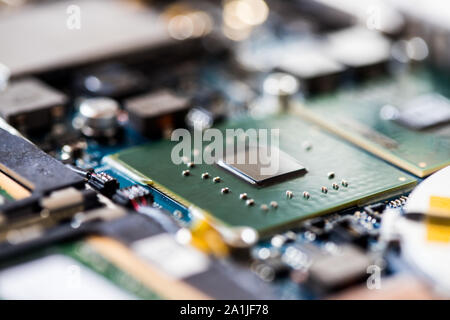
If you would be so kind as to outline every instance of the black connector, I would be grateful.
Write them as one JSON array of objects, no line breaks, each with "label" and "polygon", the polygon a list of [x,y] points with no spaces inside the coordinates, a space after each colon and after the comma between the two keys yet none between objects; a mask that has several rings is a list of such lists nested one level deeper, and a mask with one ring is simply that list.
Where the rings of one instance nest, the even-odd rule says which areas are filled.
[{"label": "black connector", "polygon": [[88,184],[98,191],[106,196],[110,197],[118,190],[120,186],[118,181],[114,178],[108,174],[103,172],[97,173],[93,172],[89,172],[87,180]]},{"label": "black connector", "polygon": [[70,164],[65,165],[74,172],[84,177],[89,185],[96,190],[102,194],[108,197],[112,197],[120,187],[119,181],[108,174],[104,172],[96,173],[92,170],[86,170]]}]

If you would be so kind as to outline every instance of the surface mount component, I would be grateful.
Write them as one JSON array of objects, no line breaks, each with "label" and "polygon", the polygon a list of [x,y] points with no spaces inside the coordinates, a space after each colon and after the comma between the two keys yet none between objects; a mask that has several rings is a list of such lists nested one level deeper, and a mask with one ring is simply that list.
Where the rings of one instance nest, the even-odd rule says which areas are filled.
[{"label": "surface mount component", "polygon": [[409,128],[419,130],[425,129],[450,122],[450,101],[442,95],[434,93],[435,94],[427,94],[419,96],[407,102],[398,112],[398,114],[393,114],[393,120]]},{"label": "surface mount component", "polygon": [[[222,129],[239,128],[246,130],[250,128],[279,128],[279,149],[294,159],[286,172],[302,171],[307,168],[308,173],[259,188],[216,164],[199,164],[189,167],[189,162],[177,165],[172,162],[171,155],[175,143],[164,142],[132,148],[107,158],[107,163],[154,187],[187,207],[194,206],[201,209],[203,213],[225,225],[233,227],[242,226],[250,226],[262,233],[296,224],[299,220],[330,212],[410,189],[415,185],[415,179],[383,162],[332,137],[312,126],[291,116],[283,116],[265,120],[255,120],[247,119],[241,122],[224,124]],[[328,172],[335,172],[331,179]],[[189,175],[181,174],[189,169]],[[268,206],[272,201],[277,206]],[[337,189],[333,188],[333,184],[339,185]]]},{"label": "surface mount component", "polygon": [[344,245],[339,247],[336,253],[316,256],[309,269],[310,278],[309,279],[309,284],[319,290],[335,290],[360,280],[364,280],[367,276],[367,268],[373,263],[373,259],[358,248],[351,245]]},{"label": "surface mount component", "polygon": [[136,206],[144,204],[145,205],[149,205],[153,203],[153,197],[149,190],[139,185],[133,185],[128,187],[120,189],[113,195],[112,199],[116,202],[124,206],[127,206],[132,208]]},{"label": "surface mount component", "polygon": [[190,103],[189,99],[180,96],[168,90],[162,90],[130,98],[124,101],[125,108],[128,112],[131,125],[138,131],[143,134],[150,137],[159,137],[163,136],[174,129],[185,126],[185,117],[190,107]]},{"label": "surface mount component", "polygon": [[308,44],[305,40],[305,43],[300,43],[297,45],[293,45],[279,61],[276,68],[285,72],[287,72],[297,77],[301,80],[306,92],[310,94],[327,91],[333,89],[338,85],[343,73],[346,69],[346,67],[335,59],[329,56],[328,52],[319,44]]},{"label": "surface mount component", "polygon": [[[276,170],[270,174],[263,174],[264,163],[263,165],[261,154],[268,155],[268,151],[266,147],[258,146],[256,147],[250,147],[237,152],[231,157],[226,157],[218,161],[218,165],[238,176],[251,184],[265,185],[279,181],[297,177],[306,173],[306,169],[297,161],[285,153],[277,149],[276,152],[279,159]],[[256,161],[252,164],[250,160],[251,154],[255,155]],[[238,160],[242,158],[243,162]],[[275,152],[273,149],[271,152]]]},{"label": "surface mount component", "polygon": [[118,102],[111,98],[105,97],[99,97],[95,98],[90,98],[86,99],[80,103],[78,113],[73,122],[74,127],[80,130],[86,137],[95,137],[99,138],[104,137],[113,137],[118,133],[119,129],[118,120],[119,106]]},{"label": "surface mount component", "polygon": [[62,118],[64,114],[64,106],[67,100],[66,95],[48,86],[39,80],[32,78],[28,78],[20,80],[14,81],[9,84],[4,91],[0,91],[0,116],[16,128],[22,131],[29,131],[46,128],[50,127],[55,121]]},{"label": "surface mount component", "polygon": [[331,58],[355,71],[357,78],[363,78],[375,75],[383,74],[387,69],[387,63],[389,62],[391,54],[391,46],[390,42],[387,38],[375,31],[371,31],[364,27],[353,27],[341,30],[330,33],[326,36],[326,43],[323,49]]}]

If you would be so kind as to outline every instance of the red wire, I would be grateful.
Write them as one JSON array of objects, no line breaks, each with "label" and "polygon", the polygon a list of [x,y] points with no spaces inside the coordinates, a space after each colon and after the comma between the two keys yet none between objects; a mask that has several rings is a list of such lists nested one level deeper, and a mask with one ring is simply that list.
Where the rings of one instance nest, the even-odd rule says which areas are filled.
[{"label": "red wire", "polygon": [[136,211],[138,211],[139,207],[139,204],[134,200],[136,199],[132,199],[131,202],[131,203]]}]

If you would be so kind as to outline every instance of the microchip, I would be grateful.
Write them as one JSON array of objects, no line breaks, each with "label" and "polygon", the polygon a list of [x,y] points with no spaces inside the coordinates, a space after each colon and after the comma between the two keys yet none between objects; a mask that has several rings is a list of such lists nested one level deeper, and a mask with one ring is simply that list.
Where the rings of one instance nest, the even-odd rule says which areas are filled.
[{"label": "microchip", "polygon": [[177,95],[171,91],[167,90],[161,90],[149,93],[130,98],[125,101],[125,107],[128,112],[131,125],[138,131],[147,136],[156,138],[161,136],[168,130],[184,126],[184,119],[189,109],[190,105],[189,99]]},{"label": "microchip", "polygon": [[[273,147],[270,155],[263,164],[261,154],[268,155],[268,149],[265,147],[259,146],[257,147],[250,147],[239,151],[231,157],[226,157],[217,162],[218,165],[252,184],[260,185],[265,185],[283,181],[290,178],[297,177],[306,173],[306,168],[303,166],[296,160],[284,152],[278,149],[275,151]],[[250,161],[252,157],[253,153],[255,161]],[[239,159],[245,160],[240,162]],[[272,171],[269,173],[266,171]]]},{"label": "microchip", "polygon": [[412,129],[421,130],[444,123],[450,122],[450,101],[441,95],[437,94],[425,94],[427,95],[422,95],[408,102],[400,111],[398,115],[394,120],[400,124]]},{"label": "microchip", "polygon": [[61,117],[64,113],[63,107],[68,98],[62,93],[50,87],[38,80],[33,78],[28,78],[13,82],[2,92],[0,92],[0,116],[16,128],[23,131],[27,131],[49,127],[56,119]]}]

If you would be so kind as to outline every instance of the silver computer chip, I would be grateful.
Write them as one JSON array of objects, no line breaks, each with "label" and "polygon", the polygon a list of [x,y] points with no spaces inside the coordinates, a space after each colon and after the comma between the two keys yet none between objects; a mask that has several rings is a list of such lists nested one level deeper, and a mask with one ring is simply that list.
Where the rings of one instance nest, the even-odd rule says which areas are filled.
[{"label": "silver computer chip", "polygon": [[270,151],[265,147],[257,146],[259,147],[249,147],[243,150],[239,150],[230,156],[227,156],[216,162],[219,166],[238,176],[248,182],[260,186],[275,183],[303,175],[307,172],[306,168],[295,159],[279,149],[272,147]]}]

